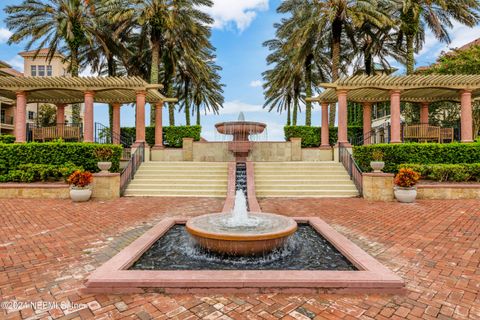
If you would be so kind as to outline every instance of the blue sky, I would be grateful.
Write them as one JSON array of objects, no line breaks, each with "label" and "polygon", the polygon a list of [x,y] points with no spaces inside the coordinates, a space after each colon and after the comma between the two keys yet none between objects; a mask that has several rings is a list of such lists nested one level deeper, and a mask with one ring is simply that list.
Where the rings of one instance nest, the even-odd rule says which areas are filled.
[{"label": "blue sky", "polygon": [[[261,74],[266,68],[265,58],[269,52],[262,45],[263,41],[273,38],[274,32],[273,23],[278,22],[280,17],[275,11],[281,0],[214,0],[215,6],[208,10],[215,20],[212,38],[213,43],[217,49],[217,63],[223,68],[222,74],[222,81],[225,85],[225,104],[220,115],[208,115],[202,117],[202,135],[208,140],[221,139],[215,133],[214,124],[220,121],[237,119],[239,111],[244,111],[248,120],[267,122],[268,140],[283,140],[283,126],[286,121],[286,114],[269,113],[262,108],[264,99],[261,84]],[[424,48],[417,56],[417,65],[427,65],[433,62],[441,51],[460,46],[479,37],[480,33],[480,27],[470,28],[455,24],[451,32],[452,44],[446,45],[438,42],[429,32],[426,36],[426,42]],[[24,49],[24,44],[10,46],[6,44],[9,34],[4,22],[5,15],[3,9],[6,5],[22,3],[20,0],[2,0],[0,4],[0,60],[8,62],[21,72],[23,67],[22,59],[16,54]],[[133,107],[123,106],[121,116],[122,126],[134,126],[134,121]],[[108,112],[106,106],[98,104],[95,109],[95,121],[108,125]],[[318,106],[312,114],[313,125],[319,125],[321,120]],[[176,114],[176,124],[185,124],[185,114]],[[403,67],[392,61],[392,65],[400,69],[399,73],[403,73]],[[305,114],[301,113],[299,117],[299,124],[304,123]],[[164,124],[168,124],[167,115],[164,111]]]}]

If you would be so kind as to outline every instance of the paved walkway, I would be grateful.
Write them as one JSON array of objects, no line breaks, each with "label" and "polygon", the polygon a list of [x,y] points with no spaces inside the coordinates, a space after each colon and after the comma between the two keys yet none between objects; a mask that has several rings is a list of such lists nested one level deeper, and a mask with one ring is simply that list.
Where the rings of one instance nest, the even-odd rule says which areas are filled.
[{"label": "paved walkway", "polygon": [[[137,295],[80,295],[78,291],[88,274],[165,216],[187,216],[221,210],[222,201],[214,199],[125,198],[111,202],[92,202],[80,204],[56,200],[0,200],[0,308],[0,319],[88,319],[92,318],[105,319],[262,319],[421,319],[480,319],[480,201],[471,200],[455,201],[420,201],[413,205],[393,203],[368,202],[361,199],[272,199],[259,201],[263,210],[295,216],[319,216],[406,280],[407,292],[404,296],[378,295],[290,295],[285,294],[251,295],[167,295],[156,293]],[[18,300],[17,307],[23,307],[22,311],[4,310],[12,305],[12,300]],[[25,302],[33,302],[38,304],[29,306]],[[51,305],[41,305],[42,301]]]}]

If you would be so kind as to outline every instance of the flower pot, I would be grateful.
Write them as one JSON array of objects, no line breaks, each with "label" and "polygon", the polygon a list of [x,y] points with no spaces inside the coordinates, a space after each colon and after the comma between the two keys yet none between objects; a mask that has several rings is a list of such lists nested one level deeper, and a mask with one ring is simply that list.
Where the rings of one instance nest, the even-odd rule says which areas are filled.
[{"label": "flower pot", "polygon": [[417,190],[416,187],[408,187],[410,188],[405,187],[401,187],[395,186],[394,189],[394,193],[395,197],[399,202],[406,203],[411,203],[415,202],[417,194]]},{"label": "flower pot", "polygon": [[73,202],[84,202],[89,200],[92,194],[92,190],[88,187],[83,188],[77,187],[71,187],[70,190],[70,196]]},{"label": "flower pot", "polygon": [[371,160],[370,165],[374,172],[378,173],[381,172],[385,165],[385,162],[381,161],[372,161]]},{"label": "flower pot", "polygon": [[100,169],[102,173],[108,173],[108,170],[111,168],[112,164],[111,162],[98,162],[97,165],[99,169]]}]

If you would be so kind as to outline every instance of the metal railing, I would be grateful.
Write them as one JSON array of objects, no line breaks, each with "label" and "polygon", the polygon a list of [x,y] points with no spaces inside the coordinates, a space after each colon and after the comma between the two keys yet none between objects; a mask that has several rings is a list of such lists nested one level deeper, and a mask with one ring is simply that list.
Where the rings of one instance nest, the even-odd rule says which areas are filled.
[{"label": "metal railing", "polygon": [[120,182],[120,192],[122,196],[131,180],[133,180],[136,173],[141,164],[144,162],[145,156],[145,144],[141,143],[138,147],[136,147],[134,151],[131,155],[130,159],[127,165],[121,173]]},{"label": "metal railing", "polygon": [[94,142],[102,144],[110,144],[115,142],[113,141],[118,141],[122,144],[124,148],[130,148],[133,143],[134,143],[135,139],[130,136],[122,134],[119,132],[115,132],[108,127],[100,123],[96,122],[94,130]]},{"label": "metal railing", "polygon": [[13,125],[14,123],[14,118],[11,116],[2,115],[0,119],[0,122],[3,124],[9,125]]},{"label": "metal railing", "polygon": [[339,150],[339,160],[343,165],[347,171],[351,179],[359,192],[360,196],[364,195],[363,194],[363,173],[362,171],[354,159],[353,156],[346,147],[340,145]]}]

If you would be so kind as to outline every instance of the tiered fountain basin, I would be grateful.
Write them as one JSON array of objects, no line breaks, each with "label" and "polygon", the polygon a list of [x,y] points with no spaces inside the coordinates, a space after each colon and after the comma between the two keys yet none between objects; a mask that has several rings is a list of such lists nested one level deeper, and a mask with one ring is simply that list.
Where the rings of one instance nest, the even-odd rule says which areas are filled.
[{"label": "tiered fountain basin", "polygon": [[249,212],[248,216],[251,221],[256,221],[257,224],[242,226],[236,228],[232,228],[227,226],[228,221],[225,213],[218,213],[205,215],[189,219],[186,224],[186,228],[200,246],[211,252],[228,255],[253,256],[262,255],[282,247],[290,236],[297,230],[297,223],[291,218],[273,214],[265,213],[255,213]]},{"label": "tiered fountain basin", "polygon": [[[181,262],[177,254],[181,251],[180,244],[190,236],[182,230],[183,238],[178,238],[176,232],[185,228],[186,218],[167,218],[157,224],[90,275],[82,291],[86,293],[110,293],[119,294],[153,292],[176,293],[269,293],[273,292],[296,293],[404,293],[403,280],[319,218],[314,217],[293,218],[301,227],[289,238],[293,239],[306,227],[311,228],[310,236],[314,233],[345,259],[351,267],[337,269],[304,267],[302,259],[295,255],[280,257],[280,261],[274,261],[264,265],[254,263],[243,268],[241,264],[230,263],[232,259],[221,265],[217,264],[218,260],[215,256],[208,258],[205,263],[194,267],[190,266],[192,261]],[[163,267],[142,267],[142,262],[158,248],[173,249],[170,255],[164,255],[165,262]],[[308,252],[302,256],[308,259],[324,258],[325,252],[314,253]],[[306,246],[301,242],[300,249]]]}]

